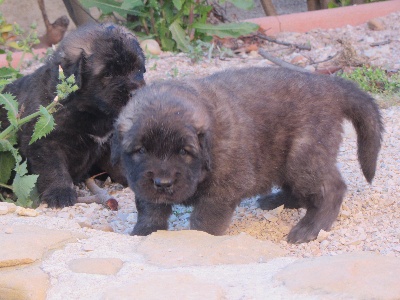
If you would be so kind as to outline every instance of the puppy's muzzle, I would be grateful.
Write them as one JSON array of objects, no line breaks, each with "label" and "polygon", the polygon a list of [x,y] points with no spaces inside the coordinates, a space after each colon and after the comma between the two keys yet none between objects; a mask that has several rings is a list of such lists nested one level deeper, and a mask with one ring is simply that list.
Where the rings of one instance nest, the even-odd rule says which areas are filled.
[{"label": "puppy's muzzle", "polygon": [[153,179],[154,185],[155,188],[161,190],[168,189],[172,188],[173,184],[173,180],[174,179],[170,178],[157,177]]}]

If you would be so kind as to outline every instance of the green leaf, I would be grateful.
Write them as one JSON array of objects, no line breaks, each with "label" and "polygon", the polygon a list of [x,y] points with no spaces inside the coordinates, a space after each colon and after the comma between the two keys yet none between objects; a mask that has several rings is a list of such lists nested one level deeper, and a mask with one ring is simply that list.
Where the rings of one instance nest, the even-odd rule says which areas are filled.
[{"label": "green leaf", "polygon": [[35,186],[38,176],[39,175],[29,175],[21,176],[17,174],[15,177],[12,185],[14,194],[17,196],[19,205],[26,207],[30,206],[32,205],[32,201],[30,199],[30,195]]},{"label": "green leaf", "polygon": [[7,112],[8,119],[11,125],[15,127],[19,126],[18,125],[17,119],[18,111],[18,103],[13,95],[7,93],[5,94],[0,94],[0,105],[3,105]]},{"label": "green leaf", "polygon": [[221,38],[227,37],[231,37],[238,38],[238,37],[250,34],[258,30],[259,26],[256,24],[248,22],[242,22],[240,23],[236,23],[222,24],[216,25],[208,24],[194,23],[192,27],[199,31],[205,33],[209,35],[215,35]]},{"label": "green leaf", "polygon": [[8,79],[10,78],[17,77],[21,74],[18,71],[12,68],[3,67],[1,68],[0,69],[0,78]]},{"label": "green leaf", "polygon": [[109,14],[113,12],[116,12],[121,15],[121,16],[126,18],[128,13],[129,14],[139,16],[143,16],[145,15],[141,12],[137,10],[129,9],[125,8],[126,6],[125,4],[122,8],[122,3],[120,2],[115,1],[111,0],[82,0],[80,1],[82,5],[88,8],[92,7],[96,7],[100,9],[101,10],[103,14]]},{"label": "green leaf", "polygon": [[32,137],[29,143],[29,145],[33,143],[43,137],[44,137],[50,133],[54,128],[55,123],[54,120],[53,116],[49,113],[45,107],[41,106],[39,110],[41,114],[37,122],[36,122]]},{"label": "green leaf", "polygon": [[177,46],[178,49],[184,52],[188,52],[189,50],[189,46],[190,44],[186,37],[185,31],[182,28],[178,20],[176,20],[168,27],[171,32],[173,40],[176,42]]},{"label": "green leaf", "polygon": [[13,169],[15,165],[15,160],[12,153],[7,151],[8,152],[0,152],[0,182],[6,184],[9,180],[11,178],[11,174]]},{"label": "green leaf", "polygon": [[23,176],[27,174],[28,172],[27,166],[27,162],[25,159],[25,161],[21,163],[16,165],[15,169],[14,169],[17,175],[19,176]]},{"label": "green leaf", "polygon": [[125,0],[121,5],[121,9],[128,9],[126,10],[132,9],[139,6],[143,5],[143,1],[141,0]]},{"label": "green leaf", "polygon": [[226,1],[230,2],[237,7],[241,9],[249,10],[253,8],[254,8],[254,1],[252,0],[228,0]]},{"label": "green leaf", "polygon": [[3,152],[10,152],[14,158],[17,163],[18,161],[18,163],[22,160],[21,157],[18,152],[8,140],[2,140],[4,139],[0,140],[0,151]]},{"label": "green leaf", "polygon": [[182,7],[185,1],[186,0],[172,0],[172,1],[174,5],[177,10],[181,10]]}]

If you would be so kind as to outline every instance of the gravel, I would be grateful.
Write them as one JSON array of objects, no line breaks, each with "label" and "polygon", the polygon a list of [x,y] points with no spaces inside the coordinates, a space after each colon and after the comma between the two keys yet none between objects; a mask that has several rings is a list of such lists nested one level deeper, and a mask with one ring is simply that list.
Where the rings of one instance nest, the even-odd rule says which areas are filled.
[{"label": "gravel", "polygon": [[[321,232],[317,240],[305,244],[291,245],[286,243],[285,238],[292,226],[296,224],[304,214],[305,210],[286,210],[264,211],[257,208],[256,199],[246,199],[237,209],[227,234],[234,235],[245,232],[261,240],[270,240],[278,244],[294,257],[306,257],[337,254],[356,251],[372,251],[387,255],[400,256],[400,107],[393,106],[382,110],[386,130],[379,158],[376,176],[372,184],[368,184],[362,174],[357,159],[355,132],[349,123],[344,124],[345,133],[338,160],[339,167],[348,187],[340,215],[330,232]],[[312,47],[311,51],[300,51],[265,41],[258,46],[287,61],[293,61],[312,70],[334,65],[335,57],[323,63],[314,63],[334,56],[344,47],[339,41],[345,40],[356,49],[357,56],[368,61],[372,65],[381,67],[390,71],[400,70],[400,42],[397,35],[400,30],[400,13],[394,13],[380,19],[387,28],[382,31],[370,31],[366,24],[357,27],[347,26],[342,28],[329,30],[314,30],[304,34],[296,33],[281,33],[276,38],[287,42],[298,43],[309,43]],[[81,204],[61,209],[50,209],[43,205],[36,209],[40,214],[56,218],[71,219],[83,227],[129,235],[137,220],[137,214],[132,190],[107,182],[105,186],[118,201],[120,209],[116,211],[111,211],[98,204]],[[192,63],[188,55],[167,53],[148,59],[146,78],[148,82],[174,77],[178,78],[203,76],[227,68],[237,68],[249,66],[269,66],[273,64],[258,55],[256,51],[246,51],[249,41],[238,42],[238,51],[234,57],[224,59],[214,58],[209,61],[206,57],[198,63]],[[189,229],[190,207],[176,206],[169,222],[169,230]],[[374,47],[370,44],[390,40],[390,44]],[[82,196],[89,193],[81,185],[77,190]]]}]

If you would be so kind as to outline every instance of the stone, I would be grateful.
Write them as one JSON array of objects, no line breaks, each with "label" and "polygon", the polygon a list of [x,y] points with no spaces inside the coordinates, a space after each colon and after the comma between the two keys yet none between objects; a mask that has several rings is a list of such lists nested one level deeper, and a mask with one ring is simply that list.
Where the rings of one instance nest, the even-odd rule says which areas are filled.
[{"label": "stone", "polygon": [[46,299],[46,294],[50,286],[48,275],[37,266],[31,266],[17,269],[0,269],[0,300],[22,300],[29,299],[42,300]]},{"label": "stone", "polygon": [[[190,266],[215,265],[226,264],[241,264],[262,262],[266,262],[277,257],[284,256],[286,252],[276,245],[269,241],[264,241],[258,240],[244,233],[234,236],[214,236],[201,231],[186,230],[180,231],[157,231],[146,238],[138,247],[137,251],[144,256],[147,262],[153,264],[165,267]],[[165,251],[162,249],[169,249],[172,251]]]},{"label": "stone", "polygon": [[[368,252],[356,252],[349,254],[343,254],[335,256],[327,256],[300,260],[290,265],[275,275],[275,279],[281,283],[293,292],[315,294],[323,296],[332,295],[331,299],[378,299],[382,300],[391,299],[398,299],[400,292],[400,286],[399,282],[400,274],[400,258],[390,257]],[[341,295],[335,298],[333,294]]]},{"label": "stone", "polygon": [[14,203],[2,202],[0,204],[2,206],[6,206],[8,208],[8,212],[11,213],[15,212],[17,208],[17,207]]},{"label": "stone", "polygon": [[301,55],[296,55],[290,62],[290,63],[301,66],[305,66],[307,62],[307,58]]},{"label": "stone", "polygon": [[8,234],[4,232],[0,231],[0,268],[28,264],[32,263],[39,260],[50,250],[60,248],[69,242],[75,242],[77,239],[71,232],[63,230],[53,230],[42,228],[38,226],[28,225],[14,225],[12,234]]},{"label": "stone", "polygon": [[153,39],[146,39],[141,42],[140,45],[144,52],[147,53],[147,52],[153,55],[158,55],[162,52],[160,47],[157,41]]},{"label": "stone", "polygon": [[75,218],[76,222],[78,223],[80,227],[92,228],[92,221],[88,218],[85,216],[80,216]]},{"label": "stone", "polygon": [[6,215],[9,211],[7,207],[5,206],[0,206],[0,215]]},{"label": "stone", "polygon": [[367,22],[367,25],[370,30],[377,31],[381,31],[386,29],[386,27],[382,21],[378,19],[374,18],[376,19],[372,19]]},{"label": "stone", "polygon": [[124,287],[111,289],[105,293],[102,299],[108,300],[131,299],[139,300],[158,299],[180,299],[201,300],[205,299],[212,300],[226,299],[223,289],[219,286],[213,283],[207,282],[192,275],[178,272],[167,272],[160,274],[148,274],[146,277],[139,280],[135,280],[124,285]]},{"label": "stone", "polygon": [[101,274],[99,275],[113,275],[117,273],[121,269],[123,265],[123,261],[117,258],[82,258],[78,259],[75,259],[69,262],[68,265],[70,270],[76,273]]},{"label": "stone", "polygon": [[38,216],[39,213],[35,210],[30,208],[27,208],[19,207],[16,211],[18,215],[23,216],[34,217]]},{"label": "stone", "polygon": [[322,230],[321,229],[317,237],[317,241],[320,242],[321,242],[327,239],[330,234],[329,232]]}]

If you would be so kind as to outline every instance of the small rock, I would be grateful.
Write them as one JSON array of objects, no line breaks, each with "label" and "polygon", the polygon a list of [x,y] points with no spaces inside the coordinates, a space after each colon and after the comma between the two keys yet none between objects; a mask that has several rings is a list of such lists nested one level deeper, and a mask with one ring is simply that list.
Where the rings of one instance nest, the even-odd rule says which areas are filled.
[{"label": "small rock", "polygon": [[21,206],[21,208],[17,210],[17,214],[21,216],[25,216],[34,217],[38,216],[38,212],[36,210],[29,208],[22,208]]},{"label": "small rock", "polygon": [[16,211],[17,207],[14,203],[2,202],[0,202],[0,210],[2,206],[3,207],[6,207],[8,211],[8,213],[12,213]]},{"label": "small rock", "polygon": [[319,235],[318,233],[317,240],[318,242],[322,242],[322,241],[326,240],[330,233],[326,231],[322,230],[320,230]]},{"label": "small rock", "polygon": [[296,55],[291,61],[290,63],[301,66],[305,66],[307,61],[307,58],[303,57],[305,56],[300,55]]},{"label": "small rock", "polygon": [[250,57],[259,57],[260,56],[257,51],[250,51],[249,54]]},{"label": "small rock", "polygon": [[351,216],[351,212],[346,210],[342,210],[340,213],[340,215],[346,218],[347,218]]},{"label": "small rock", "polygon": [[79,217],[75,218],[76,222],[78,223],[80,227],[92,228],[92,223],[90,219],[86,217],[82,216],[83,217]]},{"label": "small rock", "polygon": [[0,215],[4,215],[8,213],[9,211],[7,207],[5,206],[0,206]]},{"label": "small rock", "polygon": [[386,29],[386,27],[383,23],[383,22],[378,19],[372,19],[367,22],[367,24],[369,29],[372,30],[377,31],[381,31]]},{"label": "small rock", "polygon": [[316,70],[316,68],[315,67],[311,65],[308,65],[304,67],[304,69],[310,71],[311,72],[315,72]]},{"label": "small rock", "polygon": [[147,52],[153,55],[158,55],[162,52],[160,47],[158,43],[153,39],[149,39],[142,41],[140,44],[141,47],[145,53]]}]

